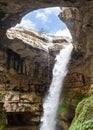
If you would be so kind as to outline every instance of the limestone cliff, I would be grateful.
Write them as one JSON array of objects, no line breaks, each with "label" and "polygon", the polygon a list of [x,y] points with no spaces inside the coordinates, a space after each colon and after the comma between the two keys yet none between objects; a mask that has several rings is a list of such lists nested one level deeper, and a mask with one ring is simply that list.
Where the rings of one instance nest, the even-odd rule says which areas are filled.
[{"label": "limestone cliff", "polygon": [[[26,117],[27,117],[29,124],[32,124],[33,122],[38,124],[40,122],[40,118],[42,111],[42,105],[43,99],[51,82],[52,76],[52,69],[55,61],[55,57],[59,52],[65,45],[71,43],[71,40],[67,38],[61,37],[48,36],[45,34],[31,30],[29,30],[21,28],[12,28],[7,31],[7,36],[12,39],[14,38],[16,39],[8,44],[7,43],[7,48],[1,48],[0,51],[1,56],[0,57],[0,62],[1,60],[0,67],[0,93],[0,101],[2,105],[2,109],[4,109],[7,116],[7,120],[8,124],[12,124],[13,122],[17,123],[20,121],[16,120],[20,114],[21,113],[28,113],[29,111],[31,116],[33,113],[33,117],[27,115]],[[15,120],[11,121],[10,121],[13,115],[9,113],[15,113]],[[4,120],[6,120],[6,116],[4,116]],[[19,113],[17,116],[16,113]],[[24,114],[21,116],[23,117]]]},{"label": "limestone cliff", "polygon": [[[93,0],[56,0],[58,1],[52,0],[27,0],[29,1],[21,0],[20,1],[16,0],[15,1],[11,0],[3,1],[5,0],[0,0],[0,89],[3,90],[5,89],[17,91],[26,91],[30,92],[35,91],[37,94],[38,92],[43,96],[47,89],[47,87],[51,80],[51,72],[54,61],[54,58],[57,52],[50,51],[50,62],[47,60],[49,56],[47,54],[43,49],[43,47],[41,51],[35,47],[35,48],[32,47],[20,41],[16,38],[13,40],[9,40],[6,35],[6,30],[12,26],[13,26],[18,22],[19,22],[24,15],[33,10],[40,8],[58,6],[62,6],[63,10],[62,14],[60,14],[60,19],[64,21],[67,25],[73,37],[74,50],[72,54],[72,59],[70,63],[69,70],[69,72],[65,80],[63,92],[64,92],[63,97],[61,101],[64,107],[60,107],[61,114],[60,119],[60,123],[63,128],[64,125],[64,129],[68,129],[69,126],[74,116],[74,113],[76,106],[81,99],[91,93],[93,86],[93,31]],[[48,67],[48,63],[50,63],[50,67]],[[48,74],[47,72],[49,72],[49,76]],[[34,61],[34,63],[31,62]],[[30,88],[31,85],[31,90]]]},{"label": "limestone cliff", "polygon": [[65,38],[61,36],[50,36],[45,34],[41,32],[37,32],[33,30],[30,29],[30,30],[19,27],[21,28],[19,28],[13,27],[15,28],[11,27],[13,28],[8,29],[6,35],[7,33],[7,35],[9,39],[13,39],[17,38],[21,40],[25,43],[30,45],[34,48],[36,48],[42,50],[47,51],[47,52],[51,50],[52,51],[56,51],[54,52],[61,50],[63,46],[63,43],[64,45],[69,43],[70,42],[72,41],[70,39],[65,37]]}]

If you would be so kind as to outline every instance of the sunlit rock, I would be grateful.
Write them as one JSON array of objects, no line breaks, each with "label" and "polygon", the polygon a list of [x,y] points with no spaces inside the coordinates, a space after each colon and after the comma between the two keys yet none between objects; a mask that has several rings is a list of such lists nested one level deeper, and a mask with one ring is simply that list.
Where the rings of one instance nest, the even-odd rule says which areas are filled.
[{"label": "sunlit rock", "polygon": [[31,45],[32,47],[40,49],[46,51],[50,50],[55,51],[62,49],[63,45],[69,43],[67,42],[72,41],[68,38],[67,38],[60,36],[50,36],[45,34],[41,32],[37,32],[33,30],[29,29],[25,29],[21,27],[17,28],[15,27],[11,27],[13,28],[8,29],[6,35],[7,33],[7,37],[10,39],[14,39],[16,38],[21,40],[25,43]]}]

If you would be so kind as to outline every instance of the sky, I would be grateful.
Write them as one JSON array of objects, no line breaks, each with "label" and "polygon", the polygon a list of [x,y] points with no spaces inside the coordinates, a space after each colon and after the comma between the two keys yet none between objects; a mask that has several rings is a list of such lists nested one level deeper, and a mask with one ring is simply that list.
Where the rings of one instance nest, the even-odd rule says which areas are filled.
[{"label": "sky", "polygon": [[72,37],[66,25],[60,20],[58,16],[59,14],[62,10],[58,7],[51,7],[53,8],[48,8],[40,9],[33,11],[24,16],[21,21],[20,24],[15,25],[18,27],[24,27],[28,29],[31,29],[44,32],[47,34],[58,36],[65,36],[71,38],[72,38]]}]

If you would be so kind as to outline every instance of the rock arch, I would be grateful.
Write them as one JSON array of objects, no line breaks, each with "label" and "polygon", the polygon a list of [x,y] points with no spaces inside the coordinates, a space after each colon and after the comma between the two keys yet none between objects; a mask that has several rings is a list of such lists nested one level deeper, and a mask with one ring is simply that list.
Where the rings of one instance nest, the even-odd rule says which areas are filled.
[{"label": "rock arch", "polygon": [[15,1],[8,0],[7,2],[2,0],[0,2],[0,38],[0,42],[1,44],[8,43],[8,40],[5,33],[6,33],[6,30],[12,26],[13,26],[18,22],[19,22],[22,17],[29,12],[35,9],[41,8],[48,7],[58,6],[63,7],[63,12],[64,13],[60,14],[60,19],[61,19],[65,22],[69,29],[71,33],[74,40],[75,49],[76,47],[77,49],[77,50],[81,51],[84,53],[88,52],[87,53],[88,55],[92,55],[92,36],[91,36],[93,32],[93,22],[92,18],[93,8],[92,10],[93,2],[90,0],[91,1],[85,0],[79,0],[81,1],[73,0],[65,0],[59,1],[44,0],[46,1],[41,0],[37,1],[29,0],[25,2],[26,1],[19,1],[15,0]]}]

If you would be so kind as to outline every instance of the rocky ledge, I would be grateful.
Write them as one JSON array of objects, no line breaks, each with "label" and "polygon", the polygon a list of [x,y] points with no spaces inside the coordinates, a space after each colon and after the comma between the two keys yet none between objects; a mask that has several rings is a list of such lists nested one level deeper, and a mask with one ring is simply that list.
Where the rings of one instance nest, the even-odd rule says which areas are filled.
[{"label": "rocky ledge", "polygon": [[40,112],[41,108],[42,99],[41,99],[40,95],[35,95],[37,94],[33,92],[31,93],[26,93],[20,92],[22,93],[17,92],[7,91],[1,91],[0,94],[0,103],[3,103],[4,108],[6,112]]},{"label": "rocky ledge", "polygon": [[71,43],[71,40],[70,39],[65,37],[65,38],[61,36],[53,36],[47,35],[43,33],[38,31],[39,32],[34,31],[30,29],[25,29],[21,27],[15,28],[17,27],[13,27],[9,29],[8,28],[6,35],[7,33],[7,37],[10,39],[14,39],[16,38],[22,40],[23,42],[28,44],[35,48],[37,48],[41,50],[47,51],[49,50],[56,51],[62,49],[63,45],[70,43]]},{"label": "rocky ledge", "polygon": [[18,92],[8,91],[1,91],[0,94],[0,128],[2,128],[2,130],[3,130],[3,127],[8,124],[9,125],[23,125],[21,124],[30,125],[34,124],[36,125],[40,122],[40,118],[42,113],[42,100],[40,95],[33,92],[31,93]]}]

